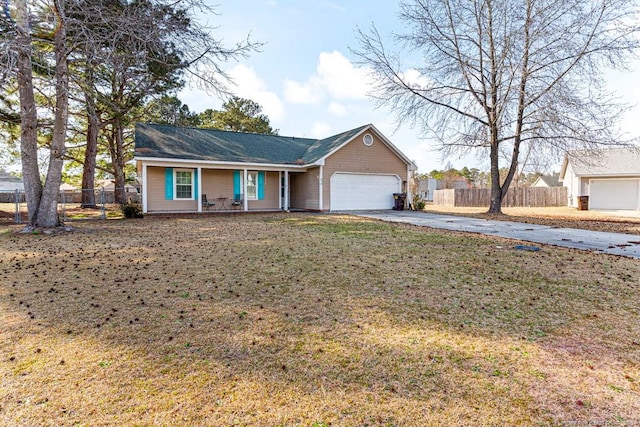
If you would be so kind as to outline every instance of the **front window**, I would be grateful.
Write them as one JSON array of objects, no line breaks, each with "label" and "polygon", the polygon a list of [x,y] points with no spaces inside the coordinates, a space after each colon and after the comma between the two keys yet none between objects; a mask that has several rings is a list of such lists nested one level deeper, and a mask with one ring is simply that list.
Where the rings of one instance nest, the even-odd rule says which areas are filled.
[{"label": "front window", "polygon": [[189,170],[175,170],[175,199],[193,199],[193,172]]},{"label": "front window", "polygon": [[258,177],[257,179],[258,172],[253,171],[252,173],[251,171],[247,173],[247,200],[257,200],[258,196],[258,190],[257,192],[258,182]]}]

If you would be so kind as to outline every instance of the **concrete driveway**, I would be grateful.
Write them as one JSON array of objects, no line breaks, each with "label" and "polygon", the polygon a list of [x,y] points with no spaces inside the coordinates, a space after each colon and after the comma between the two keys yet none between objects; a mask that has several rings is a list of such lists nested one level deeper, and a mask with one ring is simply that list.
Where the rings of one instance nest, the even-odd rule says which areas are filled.
[{"label": "concrete driveway", "polygon": [[350,214],[392,222],[406,223],[421,226],[465,232],[471,232],[525,241],[540,244],[552,245],[569,248],[592,251],[635,258],[640,259],[640,236],[618,233],[600,232],[567,228],[556,228],[548,226],[516,222],[488,220],[457,216],[433,214],[421,212],[409,211],[357,211]]}]

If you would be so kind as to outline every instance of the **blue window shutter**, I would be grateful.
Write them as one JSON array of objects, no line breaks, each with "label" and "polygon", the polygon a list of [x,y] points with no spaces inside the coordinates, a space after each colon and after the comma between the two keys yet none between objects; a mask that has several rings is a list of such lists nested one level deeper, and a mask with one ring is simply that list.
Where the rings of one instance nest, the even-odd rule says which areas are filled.
[{"label": "blue window shutter", "polygon": [[173,168],[165,168],[165,199],[168,200],[173,200],[174,185],[173,184]]},{"label": "blue window shutter", "polygon": [[265,175],[265,174],[264,170],[259,172],[258,173],[258,200],[263,200],[264,198]]},{"label": "blue window shutter", "polygon": [[199,200],[197,198],[199,193],[198,192],[198,170],[196,169],[194,169],[194,192],[193,197],[195,200]]},{"label": "blue window shutter", "polygon": [[241,198],[240,194],[242,193],[241,184],[241,171],[238,170],[234,170],[233,180],[234,190],[234,200],[238,200]]}]

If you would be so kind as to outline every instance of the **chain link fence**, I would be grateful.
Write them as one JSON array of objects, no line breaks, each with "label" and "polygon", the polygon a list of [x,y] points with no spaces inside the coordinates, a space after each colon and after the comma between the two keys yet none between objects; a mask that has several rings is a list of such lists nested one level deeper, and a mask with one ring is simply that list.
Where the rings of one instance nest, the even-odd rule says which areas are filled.
[{"label": "chain link fence", "polygon": [[[58,215],[63,222],[72,220],[103,219],[121,216],[119,204],[115,203],[115,189],[101,189],[67,190],[58,193]],[[24,191],[18,190],[9,191],[0,189],[0,223],[5,224],[11,223],[20,224],[28,222],[28,217],[26,199]],[[95,207],[82,208],[82,199],[83,191],[93,192]],[[141,203],[141,194],[137,191],[131,191],[128,186],[125,196],[127,202]]]}]

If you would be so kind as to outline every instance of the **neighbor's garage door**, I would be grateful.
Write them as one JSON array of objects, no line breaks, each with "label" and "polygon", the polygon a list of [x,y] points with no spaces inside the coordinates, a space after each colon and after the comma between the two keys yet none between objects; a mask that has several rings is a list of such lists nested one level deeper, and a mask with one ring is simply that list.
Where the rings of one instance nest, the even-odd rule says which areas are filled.
[{"label": "neighbor's garage door", "polygon": [[401,181],[399,177],[394,175],[335,173],[331,178],[330,189],[331,199],[331,211],[351,210],[391,209],[394,203],[393,194],[401,191]]},{"label": "neighbor's garage door", "polygon": [[639,208],[638,200],[640,180],[636,179],[606,180],[598,179],[591,179],[590,186],[589,208],[607,210],[611,209],[620,210],[634,210]]}]

